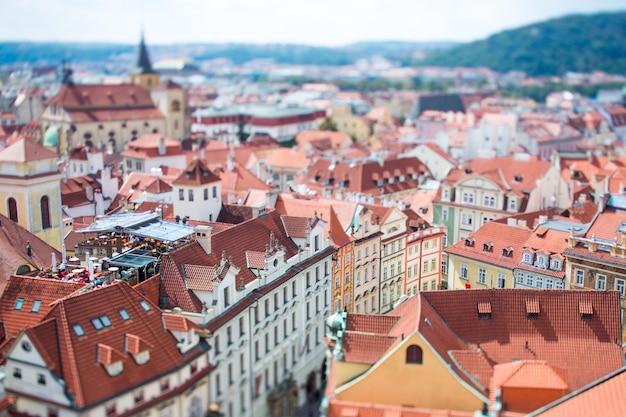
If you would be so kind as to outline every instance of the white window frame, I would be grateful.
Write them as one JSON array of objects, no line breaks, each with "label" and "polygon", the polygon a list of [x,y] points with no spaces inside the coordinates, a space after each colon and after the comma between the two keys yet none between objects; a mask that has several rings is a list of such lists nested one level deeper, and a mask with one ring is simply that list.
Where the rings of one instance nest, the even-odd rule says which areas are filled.
[{"label": "white window frame", "polygon": [[[575,284],[576,286],[583,287],[584,285],[584,271],[580,269],[576,269],[575,272]],[[580,281],[579,279],[580,277]]]},{"label": "white window frame", "polygon": [[459,277],[462,279],[467,280],[468,278],[468,264],[466,263],[460,263],[460,268]]},{"label": "white window frame", "polygon": [[606,275],[602,274],[597,274],[596,277],[596,290],[606,290],[606,282],[607,278]]},{"label": "white window frame", "polygon": [[616,279],[615,282],[615,289],[619,292],[620,296],[620,297],[624,297],[625,293],[626,283],[624,280],[620,279]]},{"label": "white window frame", "polygon": [[486,269],[484,268],[479,268],[478,272],[478,276],[477,280],[478,284],[486,285]]},{"label": "white window frame", "polygon": [[500,273],[501,272],[497,273],[497,288],[506,288],[506,274]]}]

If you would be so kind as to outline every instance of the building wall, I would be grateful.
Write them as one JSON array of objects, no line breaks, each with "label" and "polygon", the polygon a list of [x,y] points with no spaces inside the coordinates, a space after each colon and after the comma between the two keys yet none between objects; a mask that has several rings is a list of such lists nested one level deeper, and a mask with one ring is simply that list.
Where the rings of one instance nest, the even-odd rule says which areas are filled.
[{"label": "building wall", "polygon": [[[505,279],[505,286],[501,288],[515,288],[513,270],[464,257],[462,257],[452,254],[448,254],[448,277],[449,289],[498,288],[498,274],[502,274]],[[462,263],[467,265],[467,279],[461,278]],[[479,273],[481,269],[485,269],[485,276],[484,283],[479,283]]]},{"label": "building wall", "polygon": [[[187,216],[191,219],[197,220],[216,221],[222,206],[221,182],[215,182],[196,187],[184,186],[174,186],[174,214],[183,218]],[[193,201],[189,201],[189,190],[193,190]],[[208,199],[204,199],[204,190],[208,189]],[[215,187],[215,193],[212,191]]]},{"label": "building wall", "polygon": [[[415,333],[407,337],[404,341],[379,363],[362,376],[336,390],[337,399],[345,401],[353,401],[365,403],[375,403],[403,406],[412,406],[418,408],[454,410],[472,412],[480,409],[484,400],[458,380],[427,343],[419,334]],[[411,344],[421,347],[423,354],[423,364],[406,364],[406,350]],[[337,370],[341,367],[342,363],[336,362]]]},{"label": "building wall", "polygon": [[359,313],[368,314],[377,311],[377,294],[373,292],[373,288],[378,286],[378,278],[380,274],[379,268],[380,264],[380,250],[381,246],[380,237],[377,233],[376,237],[360,240],[356,242],[354,251],[356,256],[355,263],[354,312]]}]

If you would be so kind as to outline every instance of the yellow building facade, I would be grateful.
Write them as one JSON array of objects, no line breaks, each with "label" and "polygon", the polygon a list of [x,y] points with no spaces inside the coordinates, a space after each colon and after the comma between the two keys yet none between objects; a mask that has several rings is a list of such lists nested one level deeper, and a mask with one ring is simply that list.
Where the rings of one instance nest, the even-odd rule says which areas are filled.
[{"label": "yellow building facade", "polygon": [[62,245],[62,216],[60,183],[62,176],[57,165],[58,155],[42,147],[24,139],[17,142],[0,152],[0,212],[59,251]]},{"label": "yellow building facade", "polygon": [[[456,376],[423,337],[417,332],[407,337],[385,357],[369,370],[367,365],[339,361],[335,362],[335,383],[340,387],[335,390],[336,398],[341,401],[407,406],[430,409],[447,409],[472,412],[481,408],[485,398],[479,393]],[[411,345],[421,348],[422,363],[407,363],[407,350]],[[402,384],[389,384],[389,381],[402,379]]]}]

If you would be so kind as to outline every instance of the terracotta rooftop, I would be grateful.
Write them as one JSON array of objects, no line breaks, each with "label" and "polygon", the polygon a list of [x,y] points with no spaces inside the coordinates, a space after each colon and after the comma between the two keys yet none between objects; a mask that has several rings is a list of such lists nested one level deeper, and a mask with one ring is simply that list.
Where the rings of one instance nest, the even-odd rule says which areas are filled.
[{"label": "terracotta rooftop", "polygon": [[[67,393],[72,397],[74,407],[83,409],[108,400],[126,391],[140,386],[151,380],[162,376],[181,366],[195,356],[201,354],[206,345],[200,345],[184,355],[177,349],[178,339],[164,328],[164,319],[160,310],[154,305],[145,301],[141,295],[125,283],[121,282],[63,299],[48,312],[44,321],[34,327],[28,328],[25,332],[43,359],[47,367],[56,377],[65,381]],[[140,366],[126,351],[127,334],[142,339],[144,346],[159,346],[149,350],[150,360]],[[116,352],[117,359],[122,361],[122,376],[112,377],[95,360],[101,354],[101,363],[107,363],[107,351]],[[100,326],[104,325],[105,329],[98,329],[93,323],[106,315],[107,320],[100,320]],[[119,310],[125,310],[130,319],[125,319]]]},{"label": "terracotta rooftop", "polygon": [[199,186],[207,184],[219,182],[221,180],[201,161],[197,159],[190,162],[182,174],[172,182],[172,185],[181,186]]},{"label": "terracotta rooftop", "polygon": [[37,144],[26,139],[20,139],[0,152],[0,162],[19,163],[24,163],[38,161],[48,159],[58,159],[60,156],[44,147]]},{"label": "terracotta rooftop", "polygon": [[[519,264],[522,258],[522,250],[527,241],[531,236],[531,231],[515,226],[511,226],[504,224],[492,222],[488,222],[475,232],[466,238],[461,240],[445,250],[447,253],[459,256],[504,267],[512,270],[516,266]],[[507,249],[506,256],[504,250]]]},{"label": "terracotta rooftop", "polygon": [[528,417],[585,417],[594,415],[597,416],[622,416],[626,407],[626,398],[623,394],[626,390],[626,368],[621,368],[552,403],[545,406],[529,414]]}]

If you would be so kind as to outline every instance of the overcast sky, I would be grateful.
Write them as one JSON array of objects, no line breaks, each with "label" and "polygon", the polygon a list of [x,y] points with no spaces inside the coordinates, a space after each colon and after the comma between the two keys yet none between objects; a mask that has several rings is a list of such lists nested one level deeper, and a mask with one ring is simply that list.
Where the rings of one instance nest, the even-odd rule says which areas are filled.
[{"label": "overcast sky", "polygon": [[362,0],[5,0],[0,2],[0,13],[3,17],[0,26],[0,41],[19,40],[50,41],[99,41],[136,44],[143,24],[147,43],[152,45],[191,42],[298,43],[327,46],[339,46],[357,41],[380,40],[432,41],[439,40],[468,41],[480,39],[499,31],[567,14],[622,10],[626,9],[625,0]]}]

